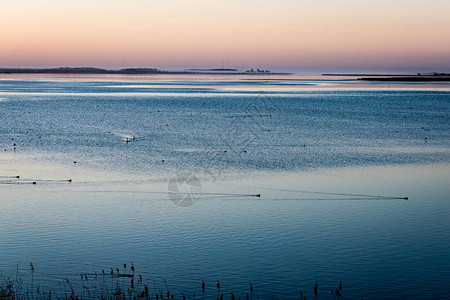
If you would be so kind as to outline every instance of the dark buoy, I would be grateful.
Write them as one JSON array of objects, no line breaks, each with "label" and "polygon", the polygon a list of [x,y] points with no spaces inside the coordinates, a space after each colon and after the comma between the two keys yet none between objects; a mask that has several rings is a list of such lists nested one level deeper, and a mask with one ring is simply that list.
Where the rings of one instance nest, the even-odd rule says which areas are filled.
[{"label": "dark buoy", "polygon": [[69,179],[68,182],[72,182],[72,179]]},{"label": "dark buoy", "polygon": [[402,199],[407,200],[408,200],[408,197],[405,197]]},{"label": "dark buoy", "polygon": [[261,194],[254,195],[257,197],[260,198],[261,196]]},{"label": "dark buoy", "polygon": [[31,183],[34,185],[36,185],[38,183],[34,181],[34,182]]}]

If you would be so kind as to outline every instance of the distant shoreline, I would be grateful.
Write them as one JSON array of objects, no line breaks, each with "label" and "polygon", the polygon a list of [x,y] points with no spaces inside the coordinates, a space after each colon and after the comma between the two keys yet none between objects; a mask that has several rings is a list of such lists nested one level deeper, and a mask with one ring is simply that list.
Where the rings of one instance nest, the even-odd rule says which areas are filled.
[{"label": "distant shoreline", "polygon": [[45,68],[41,69],[27,68],[0,68],[0,74],[99,74],[138,75],[173,74],[181,74],[202,75],[206,74],[211,75],[292,75],[292,73],[276,72],[267,71],[263,72],[257,71],[251,71],[241,72],[236,70],[226,69],[196,69],[181,71],[166,71],[153,68],[131,68],[116,70],[112,70],[89,67],[62,67],[60,68]]},{"label": "distant shoreline", "polygon": [[365,77],[359,78],[356,80],[365,81],[373,81],[394,82],[450,82],[450,76],[446,75],[438,76],[425,75],[423,76],[404,76],[382,77]]},{"label": "distant shoreline", "polygon": [[322,76],[331,76],[354,77],[358,77],[357,80],[364,81],[377,81],[390,82],[388,81],[395,82],[430,82],[437,81],[446,82],[450,81],[450,74],[445,73],[437,74],[439,73],[411,75],[403,74],[358,74],[352,73],[354,74],[322,74]]},{"label": "distant shoreline", "polygon": [[418,75],[398,74],[383,74],[357,73],[323,73],[322,76],[333,76],[352,77],[369,76],[378,77],[397,76],[416,76]]}]

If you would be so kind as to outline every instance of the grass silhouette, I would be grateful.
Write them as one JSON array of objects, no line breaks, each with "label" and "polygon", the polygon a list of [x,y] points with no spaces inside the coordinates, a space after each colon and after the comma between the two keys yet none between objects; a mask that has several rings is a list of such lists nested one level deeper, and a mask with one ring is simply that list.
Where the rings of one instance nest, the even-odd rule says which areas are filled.
[{"label": "grass silhouette", "polygon": [[[109,272],[102,271],[98,273],[88,274],[79,274],[79,279],[71,280],[62,277],[58,282],[59,288],[56,290],[44,290],[40,288],[40,284],[35,279],[35,274],[38,274],[32,262],[28,271],[23,277],[17,268],[14,276],[5,277],[0,272],[0,300],[41,300],[59,299],[66,300],[99,299],[109,300],[124,299],[141,299],[164,300],[180,299],[184,300],[189,299],[206,299],[205,294],[209,288],[217,291],[217,300],[229,299],[233,300],[238,299],[260,299],[256,289],[252,283],[249,283],[249,288],[242,296],[231,291],[221,292],[220,280],[216,280],[216,285],[207,285],[203,279],[193,291],[198,291],[198,294],[194,293],[186,294],[179,292],[174,294],[170,291],[166,281],[164,280],[165,287],[162,289],[153,284],[152,288],[145,282],[141,274],[136,274],[134,265],[132,263],[127,269],[127,264],[123,264],[123,268],[111,268]],[[334,299],[342,299],[342,282],[339,282],[338,288],[330,288],[331,294]],[[319,299],[319,288],[316,282],[313,287],[313,293],[311,299]],[[306,296],[301,290],[296,292],[300,300],[307,300]],[[282,299],[274,295],[267,299]],[[254,295],[254,288],[256,291]]]}]

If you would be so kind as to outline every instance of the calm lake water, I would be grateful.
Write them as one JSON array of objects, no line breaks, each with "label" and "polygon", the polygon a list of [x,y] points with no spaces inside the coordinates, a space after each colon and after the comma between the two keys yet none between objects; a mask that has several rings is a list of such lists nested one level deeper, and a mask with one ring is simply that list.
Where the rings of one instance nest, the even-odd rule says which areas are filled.
[{"label": "calm lake water", "polygon": [[[219,278],[224,292],[232,291],[244,298],[251,281],[260,298],[298,299],[300,289],[312,299],[314,282],[318,282],[320,299],[334,299],[328,291],[342,281],[344,297],[348,299],[450,299],[450,167],[450,86],[446,84],[365,84],[345,78],[192,76],[117,77],[113,76],[69,77],[48,76],[44,78],[5,75],[0,81],[0,269],[4,276],[15,276],[17,264],[25,277],[31,261],[36,266],[35,279],[45,289],[56,289],[64,277],[76,282],[81,274],[99,272],[132,262],[145,281],[165,290],[164,279],[175,294],[201,295],[201,279],[207,283],[207,299],[216,297],[215,283]],[[179,193],[168,183],[180,172],[198,179],[180,187]]]}]

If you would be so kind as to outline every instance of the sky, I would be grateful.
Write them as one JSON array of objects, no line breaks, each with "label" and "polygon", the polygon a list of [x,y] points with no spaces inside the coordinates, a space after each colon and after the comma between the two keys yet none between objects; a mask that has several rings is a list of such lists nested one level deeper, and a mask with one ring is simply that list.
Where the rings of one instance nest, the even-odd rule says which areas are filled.
[{"label": "sky", "polygon": [[450,0],[444,0],[266,0],[31,0],[0,0],[0,67],[31,67],[90,66],[116,69],[126,67],[155,67],[163,69],[212,68],[224,66],[230,68],[259,68],[297,72],[351,72],[355,71],[424,72],[450,72]]}]

